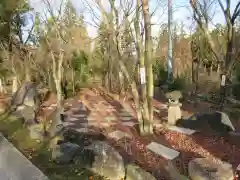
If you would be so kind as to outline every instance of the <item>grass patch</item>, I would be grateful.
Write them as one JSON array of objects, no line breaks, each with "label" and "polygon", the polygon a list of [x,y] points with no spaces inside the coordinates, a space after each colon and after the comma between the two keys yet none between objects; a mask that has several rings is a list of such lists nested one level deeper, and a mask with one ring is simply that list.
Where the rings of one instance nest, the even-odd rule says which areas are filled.
[{"label": "grass patch", "polygon": [[36,141],[30,139],[28,134],[28,130],[22,126],[22,122],[13,116],[9,116],[9,117],[0,121],[0,130],[9,141],[13,143],[15,147],[19,150],[34,164],[45,174],[49,177],[50,180],[87,180],[91,179],[90,176],[94,180],[103,180],[103,178],[97,175],[86,169],[73,164],[67,165],[59,165],[51,161],[51,154],[48,148],[48,142],[46,139],[44,142],[40,143]]}]

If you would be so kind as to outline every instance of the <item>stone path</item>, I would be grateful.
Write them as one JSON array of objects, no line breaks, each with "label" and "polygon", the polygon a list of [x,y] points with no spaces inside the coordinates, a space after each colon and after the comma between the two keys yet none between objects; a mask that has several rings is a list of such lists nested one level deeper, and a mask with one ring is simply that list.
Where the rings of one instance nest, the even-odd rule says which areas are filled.
[{"label": "stone path", "polygon": [[36,167],[20,152],[0,133],[0,180],[48,180],[48,178]]},{"label": "stone path", "polygon": [[[68,127],[72,128],[81,133],[87,133],[95,130],[90,127],[94,127],[108,129],[107,133],[105,135],[109,138],[115,141],[119,141],[122,139],[131,139],[132,135],[119,129],[113,129],[111,128],[117,125],[120,125],[126,128],[132,128],[138,124],[134,111],[129,104],[116,104],[119,102],[108,101],[104,99],[100,96],[92,96],[92,95],[87,98],[88,101],[87,104],[83,103],[79,100],[65,103],[65,105],[69,108],[67,112],[65,112],[65,119],[64,125]],[[150,142],[144,146],[150,151],[166,159],[171,160],[177,157],[180,153],[171,147],[167,147],[167,145],[160,144],[156,142]],[[169,130],[188,135],[194,134],[194,130],[172,126],[167,128]],[[154,107],[154,111],[157,113],[161,112],[167,109],[167,106],[163,104],[162,105],[158,105]]]},{"label": "stone path", "polygon": [[[125,105],[120,107],[115,107],[109,103],[104,100],[99,100],[100,97],[93,97],[89,96],[88,99],[88,105],[85,105],[80,101],[70,103],[66,103],[67,106],[71,108],[66,113],[66,120],[65,125],[75,129],[77,132],[86,133],[93,131],[92,127],[90,126],[101,127],[108,129],[107,137],[115,141],[118,141],[125,138],[130,139],[133,137],[129,133],[118,130],[120,129],[115,130],[111,130],[111,126],[118,124],[130,128],[134,127],[137,123],[133,111],[129,105]],[[156,142],[152,142],[148,144],[147,143],[146,148],[160,156],[165,158],[171,160],[175,158],[179,155],[179,152],[172,149]],[[191,134],[192,130],[186,130],[172,126],[171,130],[184,133]],[[160,111],[167,108],[166,106],[162,105],[154,109],[160,112]]]}]

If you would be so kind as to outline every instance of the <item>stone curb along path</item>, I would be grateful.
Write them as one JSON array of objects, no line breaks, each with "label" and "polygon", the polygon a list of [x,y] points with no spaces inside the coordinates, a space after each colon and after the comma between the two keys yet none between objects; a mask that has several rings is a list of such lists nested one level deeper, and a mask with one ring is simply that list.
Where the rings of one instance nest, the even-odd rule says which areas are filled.
[{"label": "stone curb along path", "polygon": [[45,175],[35,166],[19,151],[0,133],[0,180],[49,180],[49,178]]}]

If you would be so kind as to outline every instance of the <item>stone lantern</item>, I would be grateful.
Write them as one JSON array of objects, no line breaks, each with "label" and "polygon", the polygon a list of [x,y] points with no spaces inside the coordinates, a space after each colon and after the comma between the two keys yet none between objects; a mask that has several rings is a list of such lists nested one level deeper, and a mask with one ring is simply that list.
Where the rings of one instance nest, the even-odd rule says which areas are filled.
[{"label": "stone lantern", "polygon": [[179,108],[183,105],[178,101],[182,98],[182,93],[179,91],[174,91],[166,93],[166,96],[168,100],[168,124],[171,125],[175,125],[177,121],[178,120],[182,118],[181,109]]}]

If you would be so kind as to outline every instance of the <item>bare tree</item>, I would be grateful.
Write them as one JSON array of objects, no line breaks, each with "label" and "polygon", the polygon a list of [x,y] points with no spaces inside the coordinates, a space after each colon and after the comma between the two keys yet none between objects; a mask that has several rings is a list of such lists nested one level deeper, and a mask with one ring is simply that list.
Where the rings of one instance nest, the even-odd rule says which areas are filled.
[{"label": "bare tree", "polygon": [[220,50],[216,48],[218,47],[211,36],[211,35],[208,28],[209,18],[206,14],[206,9],[204,8],[204,4],[206,4],[206,0],[190,0],[190,3],[193,10],[193,15],[195,20],[205,35],[207,39],[213,53],[218,62],[221,62],[223,65],[221,69],[222,73],[226,74],[228,77],[231,76],[231,73],[235,63],[236,63],[237,59],[238,58],[233,58],[233,51],[235,51],[233,47],[235,28],[235,23],[236,19],[240,14],[240,2],[238,2],[232,14],[231,13],[230,8],[231,10],[231,0],[225,0],[226,5],[223,4],[222,0],[217,0],[219,6],[225,18],[226,24],[227,22],[226,31],[226,50],[222,55]]},{"label": "bare tree", "polygon": [[[153,85],[152,62],[152,50],[151,27],[151,18],[148,5],[148,2],[144,1],[145,4],[143,5],[140,0],[137,3],[136,7],[131,12],[130,8],[131,4],[125,8],[122,8],[123,13],[123,17],[121,18],[119,10],[117,10],[114,0],[109,0],[110,8],[110,13],[106,12],[103,5],[100,1],[95,1],[103,15],[103,21],[105,30],[105,35],[108,40],[105,44],[106,52],[112,56],[110,57],[116,57],[113,62],[119,64],[119,69],[123,74],[130,85],[133,97],[135,104],[137,115],[139,121],[141,134],[148,134],[153,132],[152,128],[153,112],[152,104],[153,92]],[[127,67],[124,62],[124,52],[121,48],[121,26],[125,25],[125,23],[128,27],[128,34],[132,39],[136,47],[137,56],[137,60],[140,64],[142,75],[142,81],[141,100],[139,97],[139,93],[137,88],[137,84],[130,74]],[[141,11],[145,13],[143,14],[145,25],[141,31],[140,26]],[[145,50],[143,48],[143,42],[141,36],[145,32]],[[132,20],[129,20],[129,17],[132,12],[136,12]],[[131,26],[133,23],[134,21],[135,35]],[[147,69],[148,77],[147,82],[146,79],[145,69]],[[122,7],[123,7],[123,1],[120,2]],[[144,50],[146,55],[144,57]],[[119,19],[123,19],[122,21]],[[135,74],[135,70],[133,73]]]}]

